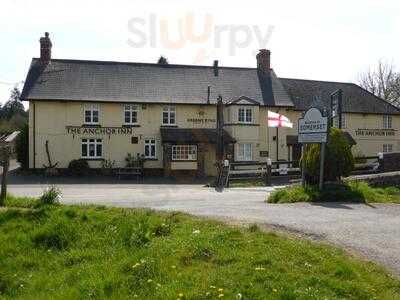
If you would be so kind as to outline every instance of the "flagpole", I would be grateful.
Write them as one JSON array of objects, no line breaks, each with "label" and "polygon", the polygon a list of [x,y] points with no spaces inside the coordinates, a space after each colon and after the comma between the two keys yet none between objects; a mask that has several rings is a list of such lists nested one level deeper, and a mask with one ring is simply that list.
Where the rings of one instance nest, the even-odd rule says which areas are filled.
[{"label": "flagpole", "polygon": [[278,134],[279,123],[278,126],[276,128],[276,160],[279,161],[279,138],[278,136],[279,132]]}]

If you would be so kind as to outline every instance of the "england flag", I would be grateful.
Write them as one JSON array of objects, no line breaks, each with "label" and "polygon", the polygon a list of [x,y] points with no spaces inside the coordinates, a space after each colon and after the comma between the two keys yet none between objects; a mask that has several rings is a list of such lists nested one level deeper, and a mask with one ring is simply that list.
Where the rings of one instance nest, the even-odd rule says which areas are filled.
[{"label": "england flag", "polygon": [[286,116],[270,111],[268,111],[268,115],[267,119],[268,123],[268,127],[275,127],[273,128],[279,127],[277,128],[282,127],[293,128],[293,124]]}]

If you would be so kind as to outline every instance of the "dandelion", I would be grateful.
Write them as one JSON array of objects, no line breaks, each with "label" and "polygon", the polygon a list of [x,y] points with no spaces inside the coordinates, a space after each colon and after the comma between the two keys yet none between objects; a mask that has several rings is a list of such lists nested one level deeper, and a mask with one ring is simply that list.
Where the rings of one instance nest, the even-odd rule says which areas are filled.
[{"label": "dandelion", "polygon": [[211,284],[210,288],[215,289],[216,287],[212,285]]},{"label": "dandelion", "polygon": [[224,297],[224,293],[223,295],[222,293],[217,296],[220,298]]},{"label": "dandelion", "polygon": [[184,294],[183,293],[179,293],[178,296],[178,298],[183,298],[184,296]]},{"label": "dandelion", "polygon": [[200,232],[200,230],[193,230],[192,234],[199,234]]},{"label": "dandelion", "polygon": [[277,292],[277,288],[276,290],[274,287],[273,292]]},{"label": "dandelion", "polygon": [[131,267],[133,268],[133,269],[141,265],[139,264],[141,263],[137,263]]},{"label": "dandelion", "polygon": [[219,292],[223,292],[223,288],[219,288],[218,290]]}]

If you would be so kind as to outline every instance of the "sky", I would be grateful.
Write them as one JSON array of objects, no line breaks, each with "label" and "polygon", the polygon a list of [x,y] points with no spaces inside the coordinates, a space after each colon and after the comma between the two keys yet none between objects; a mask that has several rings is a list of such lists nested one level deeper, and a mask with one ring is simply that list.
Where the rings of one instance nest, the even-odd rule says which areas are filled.
[{"label": "sky", "polygon": [[4,103],[9,98],[10,90],[17,84],[21,89],[32,58],[39,56],[39,39],[47,30],[53,43],[52,57],[60,59],[79,59],[136,62],[156,62],[160,55],[166,56],[170,63],[210,65],[217,59],[221,66],[256,67],[255,54],[263,47],[271,50],[271,64],[279,77],[351,82],[357,82],[358,75],[382,60],[400,66],[400,20],[398,16],[400,9],[400,1],[374,1],[370,0],[302,1],[232,1],[151,0],[141,1],[130,0],[94,1],[2,0],[0,4],[0,102]]}]

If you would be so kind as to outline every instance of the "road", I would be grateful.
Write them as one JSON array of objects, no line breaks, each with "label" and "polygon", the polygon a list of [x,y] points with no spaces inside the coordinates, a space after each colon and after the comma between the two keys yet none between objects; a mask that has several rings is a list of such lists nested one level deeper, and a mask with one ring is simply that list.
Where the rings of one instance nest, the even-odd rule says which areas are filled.
[{"label": "road", "polygon": [[[63,191],[63,203],[74,204],[78,203],[108,205],[123,207],[144,207],[159,210],[180,211],[200,216],[205,216],[223,220],[251,223],[258,223],[278,229],[306,235],[319,240],[327,241],[356,252],[387,267],[400,276],[400,205],[378,204],[374,205],[333,203],[329,204],[309,204],[305,203],[291,204],[268,204],[264,201],[271,188],[258,188],[250,189],[238,188],[226,190],[221,194],[210,188],[206,188],[200,185],[162,185],[132,184],[66,184],[57,186]],[[13,195],[30,196],[38,196],[46,185],[34,184],[16,184],[9,186],[9,190]]]}]

